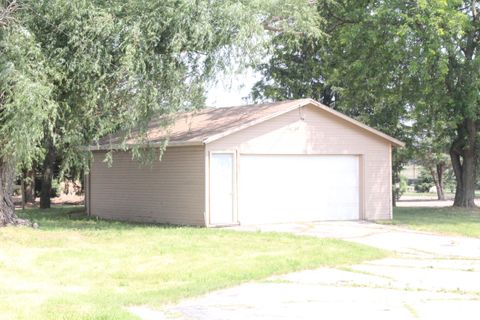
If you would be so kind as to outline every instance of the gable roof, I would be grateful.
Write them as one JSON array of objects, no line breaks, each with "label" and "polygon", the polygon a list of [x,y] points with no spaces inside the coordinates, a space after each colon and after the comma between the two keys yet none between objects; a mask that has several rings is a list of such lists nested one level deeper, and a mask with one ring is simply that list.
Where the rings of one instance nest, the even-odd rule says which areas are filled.
[{"label": "gable roof", "polygon": [[[150,122],[147,131],[147,141],[150,145],[161,144],[168,138],[168,146],[202,145],[209,143],[231,134],[281,115],[304,106],[311,105],[348,122],[385,140],[396,146],[404,146],[404,143],[326,106],[312,99],[300,99],[279,102],[219,108],[210,108],[178,114],[173,117],[171,125],[166,127],[160,124],[166,120],[164,119]],[[101,150],[119,147],[123,141],[123,137],[120,133],[116,135],[109,135],[99,140],[98,144],[89,148],[91,150]],[[134,136],[125,142],[127,146],[138,144],[139,138]]]}]

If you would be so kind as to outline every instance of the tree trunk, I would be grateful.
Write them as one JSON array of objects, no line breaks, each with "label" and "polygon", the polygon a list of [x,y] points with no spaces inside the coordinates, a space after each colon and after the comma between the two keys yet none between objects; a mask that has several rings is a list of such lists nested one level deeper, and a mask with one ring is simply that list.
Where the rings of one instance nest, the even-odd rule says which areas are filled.
[{"label": "tree trunk", "polygon": [[436,168],[430,167],[430,173],[431,175],[436,188],[437,196],[438,200],[445,200],[445,197],[443,185],[443,177],[445,165],[444,161],[439,163],[434,167]]},{"label": "tree trunk", "polygon": [[21,200],[22,210],[26,209],[25,208],[26,200],[26,192],[25,177],[25,173],[26,172],[22,171],[21,186]]},{"label": "tree trunk", "polygon": [[22,209],[24,209],[26,204],[31,203],[29,204],[34,204],[35,202],[35,172],[33,169],[29,170],[24,169],[22,172],[21,188],[22,192]]},{"label": "tree trunk", "polygon": [[392,172],[392,207],[396,207],[397,205],[397,200],[398,200],[400,196],[400,191],[398,187],[397,189],[397,183],[400,183],[399,182],[399,173],[398,175],[396,171],[393,167]]},{"label": "tree trunk", "polygon": [[9,225],[25,225],[32,226],[32,224],[27,220],[20,219],[16,216],[14,203],[12,198],[15,180],[15,163],[12,161],[10,161],[0,158],[0,228]]},{"label": "tree trunk", "polygon": [[0,226],[12,225],[16,224],[17,217],[15,213],[15,208],[12,197],[13,193],[15,173],[15,165],[10,162],[0,158]]},{"label": "tree trunk", "polygon": [[25,199],[26,203],[29,203],[34,204],[35,202],[35,178],[36,174],[34,169],[33,169],[26,171],[25,188]]},{"label": "tree trunk", "polygon": [[456,180],[456,190],[454,202],[454,206],[460,207],[471,208],[475,207],[475,187],[477,162],[476,131],[476,125],[473,120],[467,119],[462,127],[457,130],[457,139],[453,142],[450,150],[450,154]]},{"label": "tree trunk", "polygon": [[40,193],[40,209],[47,209],[51,207],[51,199],[50,199],[52,191],[52,182],[54,173],[55,155],[55,151],[52,142],[47,142],[48,146],[47,147],[47,152],[43,163],[42,172],[42,181]]},{"label": "tree trunk", "polygon": [[438,183],[437,190],[437,194],[438,200],[445,200],[444,184],[444,180],[443,178],[445,170],[446,164],[446,163],[442,161],[443,162],[438,163],[436,167]]}]

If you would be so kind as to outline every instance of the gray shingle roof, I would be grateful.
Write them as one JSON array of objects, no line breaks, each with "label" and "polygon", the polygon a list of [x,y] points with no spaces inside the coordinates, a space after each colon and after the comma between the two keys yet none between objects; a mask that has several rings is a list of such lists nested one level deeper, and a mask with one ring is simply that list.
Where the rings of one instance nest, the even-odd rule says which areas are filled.
[{"label": "gray shingle roof", "polygon": [[[147,140],[149,144],[158,144],[164,142],[168,138],[168,145],[172,146],[179,145],[199,145],[214,141],[222,137],[267,120],[290,111],[306,105],[315,105],[321,109],[337,116],[389,141],[394,145],[399,146],[403,146],[402,142],[383,133],[367,126],[311,99],[301,99],[278,102],[219,108],[207,108],[196,111],[183,113],[179,113],[173,116],[169,125],[165,126],[161,122],[165,123],[165,119],[153,121],[149,124],[147,131]],[[90,147],[91,150],[114,148],[122,143],[124,138],[122,134],[109,135],[101,139],[97,145]],[[139,136],[134,135],[126,141],[126,145],[138,144],[140,141]]]}]

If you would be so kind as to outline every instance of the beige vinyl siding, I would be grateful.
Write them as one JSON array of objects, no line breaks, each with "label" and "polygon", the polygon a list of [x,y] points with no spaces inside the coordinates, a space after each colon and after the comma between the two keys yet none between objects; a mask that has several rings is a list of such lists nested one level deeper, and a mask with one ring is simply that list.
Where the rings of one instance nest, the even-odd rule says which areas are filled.
[{"label": "beige vinyl siding", "polygon": [[103,162],[106,153],[101,151],[94,152],[94,160],[91,165],[90,186],[90,210],[92,215],[107,219],[133,221],[193,225],[205,225],[204,211],[205,205],[205,162],[203,145],[193,147],[167,147],[161,161],[155,161],[150,165],[142,165],[132,159],[131,153],[122,151],[114,152],[112,168]]},{"label": "beige vinyl siding", "polygon": [[[313,106],[306,106],[284,114],[207,144],[207,152],[216,151],[237,151],[237,156],[243,154],[304,154],[357,155],[361,156],[360,180],[360,188],[364,188],[360,193],[361,211],[361,216],[366,219],[391,219],[391,160],[390,156],[391,148],[390,142],[346,121]],[[237,170],[241,170],[241,165],[239,161]]]}]

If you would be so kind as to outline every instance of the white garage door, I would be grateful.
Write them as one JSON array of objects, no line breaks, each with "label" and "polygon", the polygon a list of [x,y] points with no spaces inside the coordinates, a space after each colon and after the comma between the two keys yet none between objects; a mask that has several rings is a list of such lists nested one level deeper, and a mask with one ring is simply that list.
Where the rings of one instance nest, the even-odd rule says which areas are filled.
[{"label": "white garage door", "polygon": [[239,202],[239,211],[238,216],[240,223],[245,224],[332,220],[352,220],[359,219],[359,161],[357,156],[293,155],[240,155],[239,181],[240,187],[238,198]]}]

